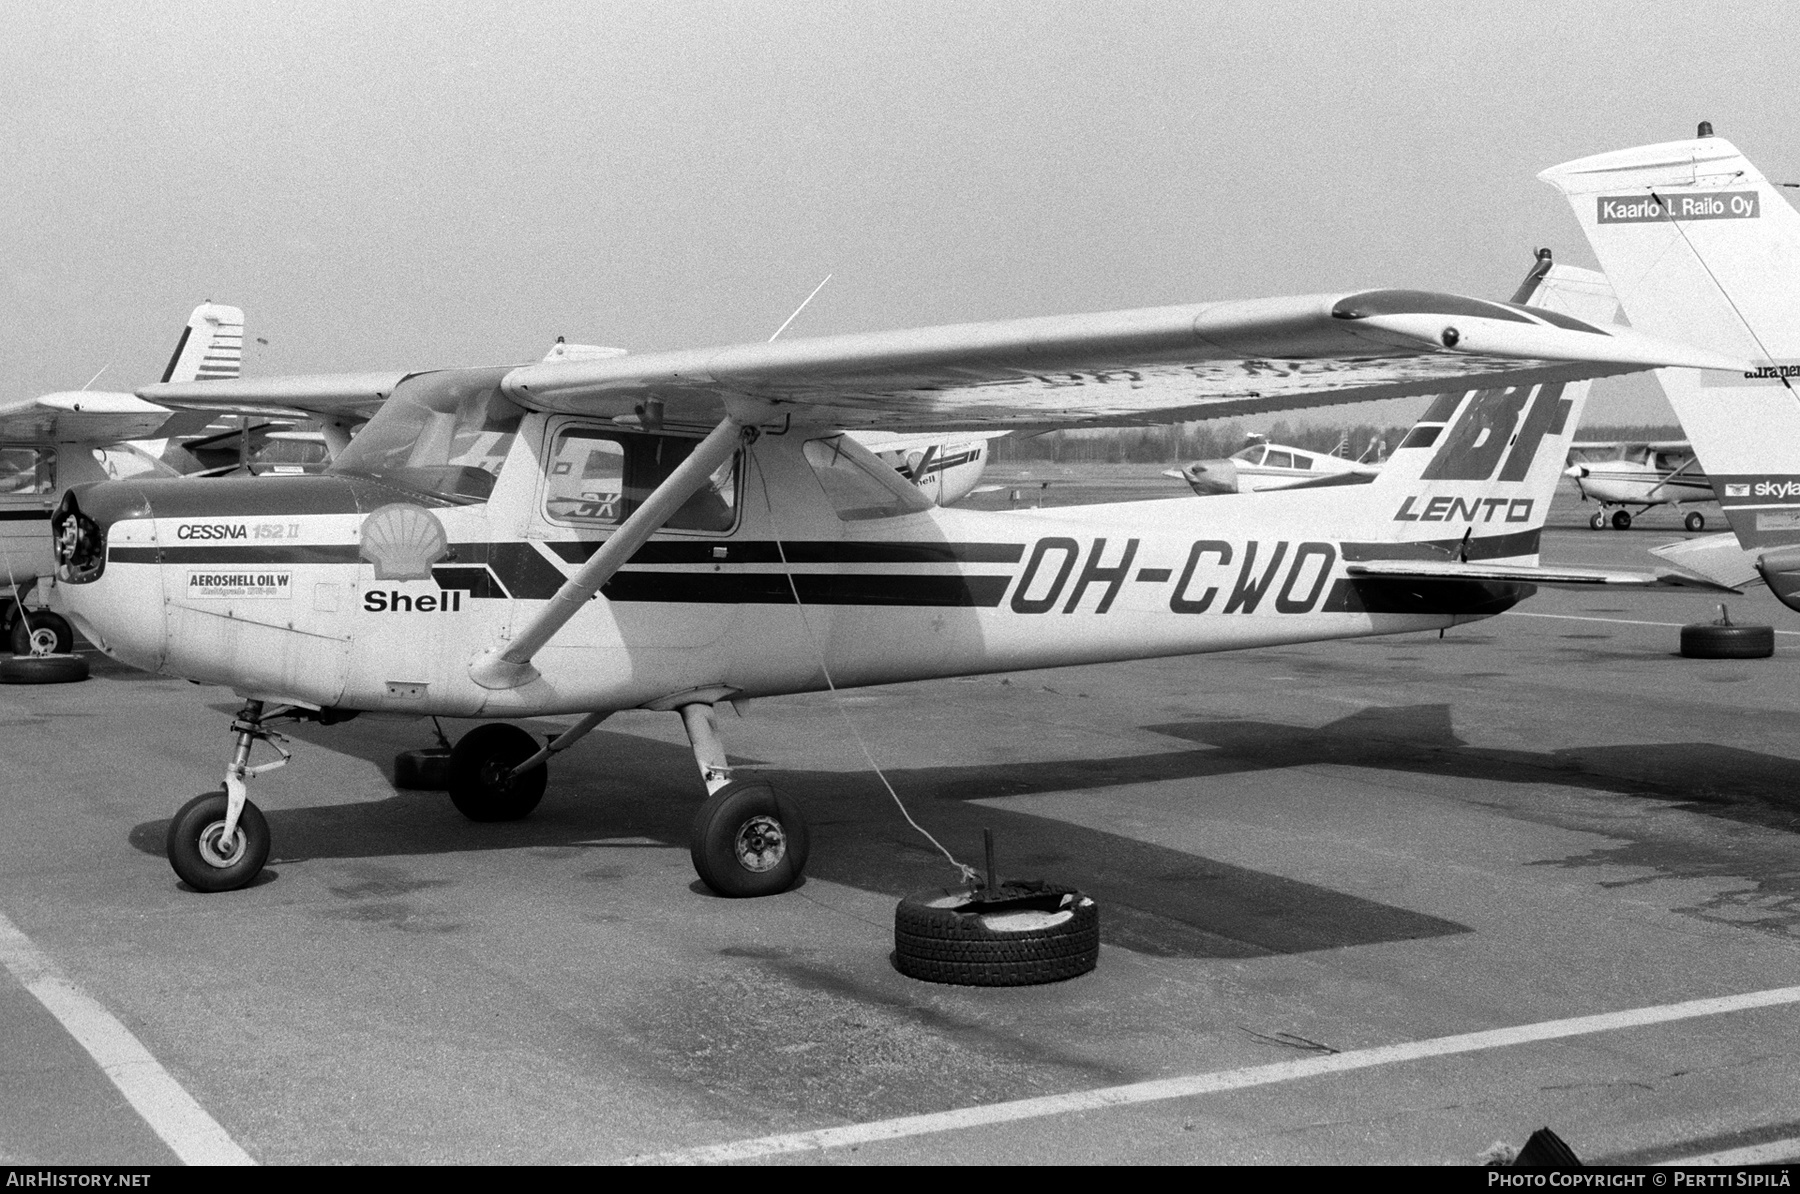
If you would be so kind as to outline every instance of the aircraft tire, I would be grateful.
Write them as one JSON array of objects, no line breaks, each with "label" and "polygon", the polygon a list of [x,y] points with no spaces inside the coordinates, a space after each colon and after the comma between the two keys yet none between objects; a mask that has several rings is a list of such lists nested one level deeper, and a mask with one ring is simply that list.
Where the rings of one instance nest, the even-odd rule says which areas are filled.
[{"label": "aircraft tire", "polygon": [[1682,627],[1680,637],[1680,655],[1690,658],[1717,659],[1745,659],[1770,657],[1774,651],[1774,631],[1770,625],[1742,624],[1693,623]]},{"label": "aircraft tire", "polygon": [[519,820],[530,814],[540,802],[547,782],[547,768],[541,764],[517,777],[510,776],[510,770],[537,752],[540,744],[529,732],[508,723],[491,723],[471,729],[452,747],[448,764],[448,790],[454,806],[472,821],[485,822]]},{"label": "aircraft tire", "polygon": [[28,611],[24,617],[13,617],[9,633],[11,649],[16,656],[25,656],[32,653],[33,645],[31,640],[34,631],[49,630],[55,638],[51,654],[68,655],[73,651],[74,641],[73,630],[67,621],[56,613],[46,610]]},{"label": "aircraft tire", "polygon": [[230,850],[219,849],[218,834],[223,828],[228,798],[222,790],[201,794],[183,806],[170,822],[166,840],[167,857],[174,871],[191,889],[208,894],[239,889],[251,883],[264,867],[270,851],[271,835],[265,818],[253,803],[246,801],[239,819],[236,840]]},{"label": "aircraft tire", "polygon": [[1589,518],[1589,527],[1594,530],[1602,530],[1606,525],[1607,518],[1605,510],[1603,509],[1597,511]]},{"label": "aircraft tire", "polygon": [[1632,517],[1629,511],[1620,509],[1613,513],[1610,520],[1613,529],[1620,531],[1628,530],[1632,524]]},{"label": "aircraft tire", "polygon": [[40,656],[23,655],[11,657],[0,657],[0,684],[49,684],[81,681],[88,678],[90,670],[88,660],[70,653]]},{"label": "aircraft tire", "polygon": [[1684,528],[1690,532],[1701,532],[1705,526],[1705,519],[1702,513],[1697,511],[1692,511],[1687,513],[1684,519]]},{"label": "aircraft tire", "polygon": [[395,757],[393,785],[396,789],[430,791],[446,791],[449,785],[451,749],[441,747],[429,747],[399,752]]},{"label": "aircraft tire", "polygon": [[973,986],[1010,986],[1039,984],[1073,978],[1096,969],[1099,953],[1099,908],[1091,898],[1071,888],[1040,882],[1012,882],[1001,885],[1002,899],[989,902],[974,888],[937,889],[908,896],[896,907],[894,964],[903,974],[926,981]]},{"label": "aircraft tire", "polygon": [[733,781],[709,796],[697,812],[691,829],[690,854],[700,880],[716,894],[732,899],[776,895],[791,888],[802,878],[809,851],[809,832],[803,816],[795,804],[763,780]]}]

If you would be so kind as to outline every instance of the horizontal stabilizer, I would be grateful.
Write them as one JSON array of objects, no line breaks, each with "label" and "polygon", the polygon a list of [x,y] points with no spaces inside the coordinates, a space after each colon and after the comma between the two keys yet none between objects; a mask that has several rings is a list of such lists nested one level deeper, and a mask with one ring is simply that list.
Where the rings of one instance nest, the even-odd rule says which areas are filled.
[{"label": "horizontal stabilizer", "polygon": [[1351,564],[1346,569],[1349,576],[1397,580],[1439,581],[1456,580],[1526,583],[1550,587],[1588,588],[1598,586],[1661,588],[1689,588],[1713,591],[1738,592],[1735,587],[1718,583],[1700,576],[1665,570],[1649,573],[1563,567],[1467,563],[1454,561],[1393,560]]}]

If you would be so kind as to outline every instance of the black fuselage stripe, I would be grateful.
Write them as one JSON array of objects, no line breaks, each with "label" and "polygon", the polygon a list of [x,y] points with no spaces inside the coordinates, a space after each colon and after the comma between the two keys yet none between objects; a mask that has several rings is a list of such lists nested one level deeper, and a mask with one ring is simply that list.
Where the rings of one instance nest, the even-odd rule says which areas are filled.
[{"label": "black fuselage stripe", "polygon": [[51,517],[51,510],[18,510],[10,511],[0,510],[0,522],[9,521],[24,521],[47,520]]}]

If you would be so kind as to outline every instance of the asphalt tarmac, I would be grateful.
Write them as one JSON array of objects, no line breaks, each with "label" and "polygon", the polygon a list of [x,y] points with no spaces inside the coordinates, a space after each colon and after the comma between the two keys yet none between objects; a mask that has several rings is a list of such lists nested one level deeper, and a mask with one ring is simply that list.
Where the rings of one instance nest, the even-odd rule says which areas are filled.
[{"label": "asphalt tarmac", "polygon": [[[262,1164],[592,1162],[721,1156],[806,1163],[945,1162],[1460,1163],[1548,1124],[1586,1161],[1647,1162],[1761,1147],[1765,1158],[1800,1155],[1800,995],[1605,1020],[1581,1030],[1532,1027],[1800,985],[1800,798],[1794,793],[1800,621],[1759,588],[1730,601],[1733,618],[1779,629],[1774,659],[1705,662],[1677,657],[1677,625],[1715,616],[1710,597],[1541,592],[1513,613],[1447,633],[903,685],[846,694],[846,708],[916,817],[962,857],[978,863],[982,828],[996,831],[1002,873],[1075,883],[1100,901],[1104,947],[1097,972],[1056,986],[999,990],[936,986],[902,977],[890,961],[895,900],[956,875],[897,814],[824,694],[759,701],[721,726],[736,762],[760,767],[806,809],[814,835],[808,880],[787,895],[748,902],[714,898],[695,882],[685,843],[702,792],[676,716],[623,714],[553,764],[548,795],[528,822],[467,823],[441,794],[398,792],[389,783],[394,752],[430,741],[427,722],[371,720],[298,730],[294,764],[253,784],[275,835],[271,866],[250,890],[207,897],[182,888],[162,856],[167,818],[187,797],[216,785],[228,751],[232,694],[96,662],[95,679],[76,685],[0,688],[0,927],[17,926],[0,984],[0,1162],[168,1164],[195,1146],[158,1106],[133,1107],[120,1083],[155,1070],[191,1097],[227,1143]],[[1656,511],[1631,532],[1589,532],[1565,500],[1545,539],[1546,562],[1650,567],[1644,548],[1682,536],[1674,516]],[[80,990],[154,1059],[103,1069],[33,991]],[[1136,1092],[1114,1107],[1078,1097],[1108,1087]],[[1516,1029],[1478,1046],[1442,1041]]]}]

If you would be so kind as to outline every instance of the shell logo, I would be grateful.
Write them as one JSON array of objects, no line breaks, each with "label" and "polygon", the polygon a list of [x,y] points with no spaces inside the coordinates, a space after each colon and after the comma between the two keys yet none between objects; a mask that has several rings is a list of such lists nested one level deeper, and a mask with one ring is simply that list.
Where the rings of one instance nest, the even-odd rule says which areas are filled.
[{"label": "shell logo", "polygon": [[422,507],[406,503],[394,503],[379,508],[370,514],[361,526],[359,555],[374,564],[376,580],[398,580],[430,577],[430,566],[448,554],[447,534],[437,517]]}]

